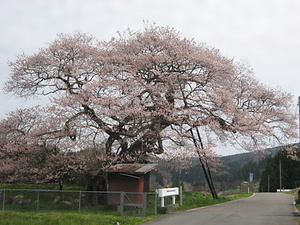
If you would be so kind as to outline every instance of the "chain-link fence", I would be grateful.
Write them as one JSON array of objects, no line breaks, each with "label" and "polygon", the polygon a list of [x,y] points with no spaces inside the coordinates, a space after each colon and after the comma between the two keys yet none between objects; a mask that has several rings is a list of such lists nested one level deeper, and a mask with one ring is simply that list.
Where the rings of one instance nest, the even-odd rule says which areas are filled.
[{"label": "chain-link fence", "polygon": [[17,189],[0,189],[0,210],[5,211],[51,211],[55,210],[62,211],[86,211],[90,212],[109,211],[114,211],[118,212],[122,215],[131,216],[136,216],[157,215],[157,210],[158,198],[155,192],[142,193],[130,192],[105,192],[97,191],[93,192],[89,191],[71,191],[49,190],[39,190]]}]

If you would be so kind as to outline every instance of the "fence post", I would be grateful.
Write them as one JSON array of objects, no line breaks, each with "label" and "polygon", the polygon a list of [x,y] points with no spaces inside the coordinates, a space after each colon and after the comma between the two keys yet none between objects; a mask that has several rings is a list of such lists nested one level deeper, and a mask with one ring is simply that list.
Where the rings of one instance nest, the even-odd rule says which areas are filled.
[{"label": "fence post", "polygon": [[37,211],[39,211],[39,198],[40,200],[39,192],[41,191],[37,190]]},{"label": "fence post", "polygon": [[142,193],[143,199],[143,207],[142,216],[145,217],[147,213],[147,193],[143,192],[145,193]]},{"label": "fence post", "polygon": [[154,214],[157,215],[157,201],[158,197],[157,188],[155,192],[155,196],[154,209]]},{"label": "fence post", "polygon": [[180,186],[180,191],[179,195],[180,199],[180,205],[184,204],[183,203],[183,197],[182,193],[183,189],[182,191],[182,186]]},{"label": "fence post", "polygon": [[81,210],[81,200],[82,194],[81,196],[81,191],[80,189],[79,196],[79,208],[78,209],[80,213]]},{"label": "fence post", "polygon": [[124,192],[120,192],[120,215],[123,216],[124,216]]},{"label": "fence post", "polygon": [[3,197],[2,208],[4,212],[5,210],[5,188],[3,191]]}]

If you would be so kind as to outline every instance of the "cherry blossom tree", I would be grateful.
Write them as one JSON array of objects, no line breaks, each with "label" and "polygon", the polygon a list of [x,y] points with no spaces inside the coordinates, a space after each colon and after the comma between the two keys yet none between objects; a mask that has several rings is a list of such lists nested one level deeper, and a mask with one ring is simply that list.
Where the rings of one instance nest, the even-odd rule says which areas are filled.
[{"label": "cherry blossom tree", "polygon": [[[0,148],[0,177],[3,182],[45,183],[48,184],[58,184],[61,190],[64,183],[74,180],[74,175],[86,172],[85,163],[80,161],[80,157],[76,156],[73,152],[67,150],[61,151],[58,144],[60,139],[64,137],[59,134],[54,135],[50,133],[60,133],[58,132],[53,132],[53,126],[45,128],[50,121],[44,122],[46,112],[40,107],[35,107],[33,108],[25,109],[10,113],[6,119],[0,122],[0,135],[1,139]],[[43,129],[47,131],[43,134]]]},{"label": "cherry blossom tree", "polygon": [[258,82],[253,76],[251,69],[221,55],[218,50],[186,38],[182,38],[180,33],[171,28],[152,25],[146,25],[145,30],[134,32],[130,30],[109,41],[98,41],[94,38],[85,34],[77,33],[70,35],[62,34],[46,48],[33,55],[19,55],[16,61],[10,63],[12,73],[6,84],[5,90],[23,98],[28,98],[41,95],[51,98],[51,105],[48,109],[43,123],[48,125],[36,130],[35,137],[57,140],[65,140],[60,142],[60,149],[68,150],[98,149],[102,143],[105,147],[99,156],[102,162],[108,161],[112,164],[116,162],[144,162],[150,154],[165,156],[190,156],[191,152],[195,153],[194,140],[189,130],[200,129],[199,137],[205,141],[201,150],[197,147],[201,157],[209,157],[212,147],[218,142],[241,146],[245,149],[251,151],[264,148],[275,141],[283,142],[288,141],[295,133],[295,118],[291,111],[292,96],[279,90],[270,88]]}]

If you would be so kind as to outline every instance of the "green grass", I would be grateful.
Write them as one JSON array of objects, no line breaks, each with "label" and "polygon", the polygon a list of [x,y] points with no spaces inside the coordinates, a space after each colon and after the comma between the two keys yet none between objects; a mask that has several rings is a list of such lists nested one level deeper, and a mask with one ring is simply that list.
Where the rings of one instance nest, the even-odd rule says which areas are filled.
[{"label": "green grass", "polygon": [[[298,210],[300,211],[300,199],[298,199],[298,195],[295,195],[295,197],[296,205],[295,205]],[[297,218],[296,220],[298,223],[300,225],[300,218]]]},{"label": "green grass", "polygon": [[[118,221],[122,225],[130,225],[141,224],[158,216],[138,217],[139,214],[125,213],[125,215],[131,215],[129,216],[119,216],[119,212],[106,211],[99,208],[95,208],[83,209],[82,213],[71,208],[62,210],[54,207],[52,202],[54,198],[53,193],[40,193],[40,200],[44,200],[40,204],[40,209],[45,210],[38,212],[19,212],[9,211],[15,209],[17,205],[14,205],[12,209],[7,204],[5,208],[7,211],[3,212],[0,211],[0,225],[25,225],[29,224],[36,225],[75,225],[83,224],[90,225],[88,224],[106,225],[113,224]],[[239,194],[227,193],[226,196],[220,196],[219,199],[213,199],[210,193],[206,193],[183,191],[183,205],[175,209],[176,211],[183,210],[217,204],[227,202],[236,199],[248,197],[252,195],[252,193],[246,194]],[[41,189],[54,190],[58,187],[54,185],[18,185],[14,184],[8,185],[0,185],[0,189]],[[154,208],[150,207],[147,211],[147,215],[154,215]],[[65,186],[64,190],[81,190],[77,187],[69,187]],[[30,197],[29,193],[23,193],[24,197],[34,199],[34,197]],[[154,203],[154,196],[150,196],[150,202]],[[177,199],[175,203],[179,203],[179,199]],[[7,196],[9,196],[9,192],[6,192]]]},{"label": "green grass", "polygon": [[184,197],[183,200],[183,205],[178,208],[180,210],[185,210],[193,208],[201,207],[211,205],[222,203],[241,198],[245,198],[250,196],[254,193],[244,193],[231,195],[225,196],[219,196],[219,198],[217,199],[213,199],[211,195],[211,194],[206,193],[194,192],[183,192]]},{"label": "green grass", "polygon": [[[294,195],[295,203],[296,203],[295,206],[300,212],[300,199],[298,197],[298,190],[300,190],[299,188],[295,188],[297,189],[293,189],[290,193],[290,194]],[[298,223],[300,225],[300,217],[296,219],[295,219]]]},{"label": "green grass", "polygon": [[234,200],[238,199],[245,198],[252,196],[254,194],[251,192],[249,193],[243,193],[230,195],[228,196],[229,200]]},{"label": "green grass", "polygon": [[[117,212],[97,212],[93,213],[87,212],[58,212],[54,211],[44,212],[14,212],[10,211],[2,212],[0,210],[0,220],[1,225],[28,225],[26,224],[35,225],[97,225],[111,225],[118,221],[122,225],[136,225],[141,224],[158,216],[137,217],[133,217],[119,216]],[[246,194],[237,194],[224,197],[220,197],[219,199],[213,199],[210,194],[206,193],[192,192],[184,192],[183,194],[184,196],[183,205],[176,210],[183,210],[205,206],[210,205],[221,203],[240,198],[248,197],[252,195],[252,193]]]},{"label": "green grass", "polygon": [[1,225],[28,225],[26,224],[35,225],[97,225],[107,225],[111,224],[112,225],[116,222],[118,222],[123,225],[135,225],[140,224],[154,218],[154,216],[142,217],[123,217],[111,214],[103,213],[87,213],[69,212],[65,213],[59,212],[49,212],[45,213],[31,212],[0,212],[0,220]]}]

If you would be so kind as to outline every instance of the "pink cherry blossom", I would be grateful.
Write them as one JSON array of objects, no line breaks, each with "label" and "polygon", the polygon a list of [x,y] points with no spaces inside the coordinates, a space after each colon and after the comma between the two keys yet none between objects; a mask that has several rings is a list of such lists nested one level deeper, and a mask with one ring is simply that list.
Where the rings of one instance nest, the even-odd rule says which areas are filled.
[{"label": "pink cherry blossom", "polygon": [[[24,167],[31,165],[22,155],[34,155],[43,152],[50,154],[48,160],[64,168],[53,176],[56,180],[68,175],[64,171],[80,171],[86,169],[86,162],[76,159],[80,155],[69,153],[91,150],[102,167],[120,162],[146,161],[149,156],[180,158],[189,157],[196,152],[189,130],[198,128],[204,140],[201,154],[207,161],[213,153],[214,144],[220,142],[234,146],[240,146],[249,151],[262,149],[274,144],[289,142],[295,136],[296,118],[292,113],[292,96],[282,91],[265,86],[255,79],[251,68],[222,56],[218,49],[181,37],[180,33],[171,28],[147,25],[144,30],[135,32],[130,30],[106,42],[97,40],[93,37],[79,33],[71,35],[62,34],[47,47],[30,56],[23,54],[18,56],[14,62],[10,62],[11,75],[5,86],[5,90],[23,98],[28,98],[41,95],[48,96],[52,100],[49,106],[17,111],[1,122],[1,134],[3,138],[1,150],[8,161],[2,165],[8,171],[8,162],[13,161],[10,174],[23,159]],[[8,153],[16,151],[21,156],[15,158]],[[47,171],[46,165],[40,170],[44,175]]]}]

